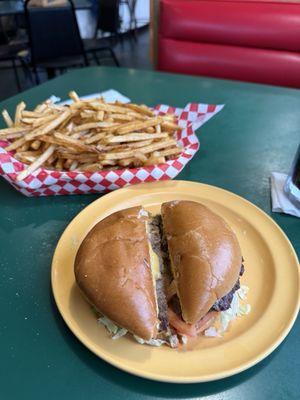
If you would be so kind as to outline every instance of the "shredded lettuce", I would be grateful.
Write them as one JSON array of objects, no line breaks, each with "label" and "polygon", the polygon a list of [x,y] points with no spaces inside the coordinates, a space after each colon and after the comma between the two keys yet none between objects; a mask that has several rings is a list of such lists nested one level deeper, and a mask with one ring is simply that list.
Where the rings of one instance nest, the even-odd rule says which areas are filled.
[{"label": "shredded lettuce", "polygon": [[186,335],[181,335],[181,340],[183,344],[187,344],[188,340],[188,339]]},{"label": "shredded lettuce", "polygon": [[209,327],[209,328],[205,330],[205,336],[210,337],[219,337],[220,335],[217,330],[214,326],[213,326]]},{"label": "shredded lettuce", "polygon": [[128,331],[124,328],[119,328],[119,329],[116,334],[113,335],[112,338],[114,340],[118,339],[123,336],[127,334]]},{"label": "shredded lettuce", "polygon": [[208,337],[216,337],[221,336],[227,329],[231,321],[235,320],[238,316],[242,316],[248,314],[251,310],[251,305],[245,303],[249,289],[247,286],[243,285],[234,293],[230,308],[227,310],[220,312],[219,327],[213,326],[205,330],[204,335]]},{"label": "shredded lettuce", "polygon": [[112,336],[112,339],[117,339],[123,336],[127,333],[127,330],[118,326],[114,323],[108,318],[106,317],[102,317],[98,319],[98,322],[104,325],[108,331]]},{"label": "shredded lettuce", "polygon": [[248,292],[249,292],[249,287],[245,286],[246,285],[241,285],[239,290],[236,292],[238,292],[238,296],[241,298],[239,299],[246,300]]},{"label": "shredded lettuce", "polygon": [[145,344],[158,347],[166,343],[166,341],[161,339],[152,339],[148,341],[145,340],[135,335],[133,335],[134,339],[139,343],[141,344]]},{"label": "shredded lettuce", "polygon": [[175,335],[170,335],[168,338],[169,343],[172,348],[177,348],[179,343],[179,341],[178,336],[174,334]]},{"label": "shredded lettuce", "polygon": [[143,217],[147,217],[149,216],[149,212],[146,210],[142,208],[139,212],[138,217],[139,218]]}]

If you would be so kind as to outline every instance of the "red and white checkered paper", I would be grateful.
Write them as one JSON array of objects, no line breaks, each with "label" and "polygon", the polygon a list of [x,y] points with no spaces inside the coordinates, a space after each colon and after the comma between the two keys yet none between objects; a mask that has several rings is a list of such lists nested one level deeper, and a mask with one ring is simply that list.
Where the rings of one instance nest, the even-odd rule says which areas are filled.
[{"label": "red and white checkered paper", "polygon": [[26,165],[15,159],[12,154],[6,151],[7,142],[0,140],[0,175],[4,177],[11,185],[23,194],[27,196],[40,196],[101,193],[121,188],[125,186],[145,182],[150,182],[162,180],[167,180],[175,178],[179,173],[198,151],[200,144],[195,132],[200,127],[224,107],[221,105],[210,105],[206,104],[188,103],[184,109],[172,107],[167,105],[156,105],[155,112],[160,115],[167,113],[173,113],[177,116],[179,125],[184,129],[176,134],[178,141],[184,148],[183,152],[175,160],[169,160],[162,164],[135,168],[127,168],[115,170],[109,170],[94,172],[83,172],[77,171],[67,172],[50,170],[45,168],[40,168],[30,175],[25,180],[18,182],[16,179],[18,173],[26,167]]}]

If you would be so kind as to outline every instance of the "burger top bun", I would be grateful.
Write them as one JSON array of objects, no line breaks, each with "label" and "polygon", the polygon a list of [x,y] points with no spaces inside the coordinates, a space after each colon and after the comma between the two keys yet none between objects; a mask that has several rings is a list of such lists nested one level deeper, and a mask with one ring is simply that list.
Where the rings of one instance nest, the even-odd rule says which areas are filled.
[{"label": "burger top bun", "polygon": [[166,235],[173,274],[182,311],[182,316],[186,323],[196,323],[207,313],[216,301],[225,295],[231,290],[238,279],[242,261],[241,250],[236,236],[232,230],[222,218],[200,203],[189,201],[171,201],[162,205],[162,217],[164,230]]},{"label": "burger top bun", "polygon": [[156,337],[158,324],[155,291],[150,264],[148,239],[145,224],[148,214],[140,207],[133,207],[115,213],[98,222],[83,240],[76,256],[74,268],[76,280],[81,290],[87,299],[99,312],[130,332],[146,340]]}]

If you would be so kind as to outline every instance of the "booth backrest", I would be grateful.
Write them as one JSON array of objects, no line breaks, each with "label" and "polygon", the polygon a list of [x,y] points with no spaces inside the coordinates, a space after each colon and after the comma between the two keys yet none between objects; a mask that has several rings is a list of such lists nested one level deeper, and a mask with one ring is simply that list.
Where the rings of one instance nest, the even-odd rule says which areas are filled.
[{"label": "booth backrest", "polygon": [[160,0],[159,5],[159,13],[157,42],[157,66],[159,70],[263,83],[295,87],[300,88],[300,4],[283,2],[249,1],[236,1],[168,0]]}]

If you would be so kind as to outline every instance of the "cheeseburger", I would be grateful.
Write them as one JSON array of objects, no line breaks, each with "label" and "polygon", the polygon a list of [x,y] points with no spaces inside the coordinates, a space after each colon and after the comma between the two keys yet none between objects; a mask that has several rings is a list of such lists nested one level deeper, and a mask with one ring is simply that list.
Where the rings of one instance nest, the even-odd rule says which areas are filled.
[{"label": "cheeseburger", "polygon": [[[231,312],[231,308],[240,290],[240,276],[244,271],[242,255],[238,241],[233,231],[222,218],[200,203],[189,201],[172,201],[162,204],[160,215],[153,216],[140,206],[116,212],[97,223],[87,235],[81,244],[76,256],[74,268],[76,281],[84,296],[100,315],[99,321],[104,324],[115,339],[130,332],[138,342],[153,345],[167,344],[172,347],[185,343],[189,337],[195,337],[202,333],[208,336],[218,336],[218,332],[214,325],[220,315],[224,318],[226,310]],[[242,309],[234,313],[247,313],[250,309]]]}]

